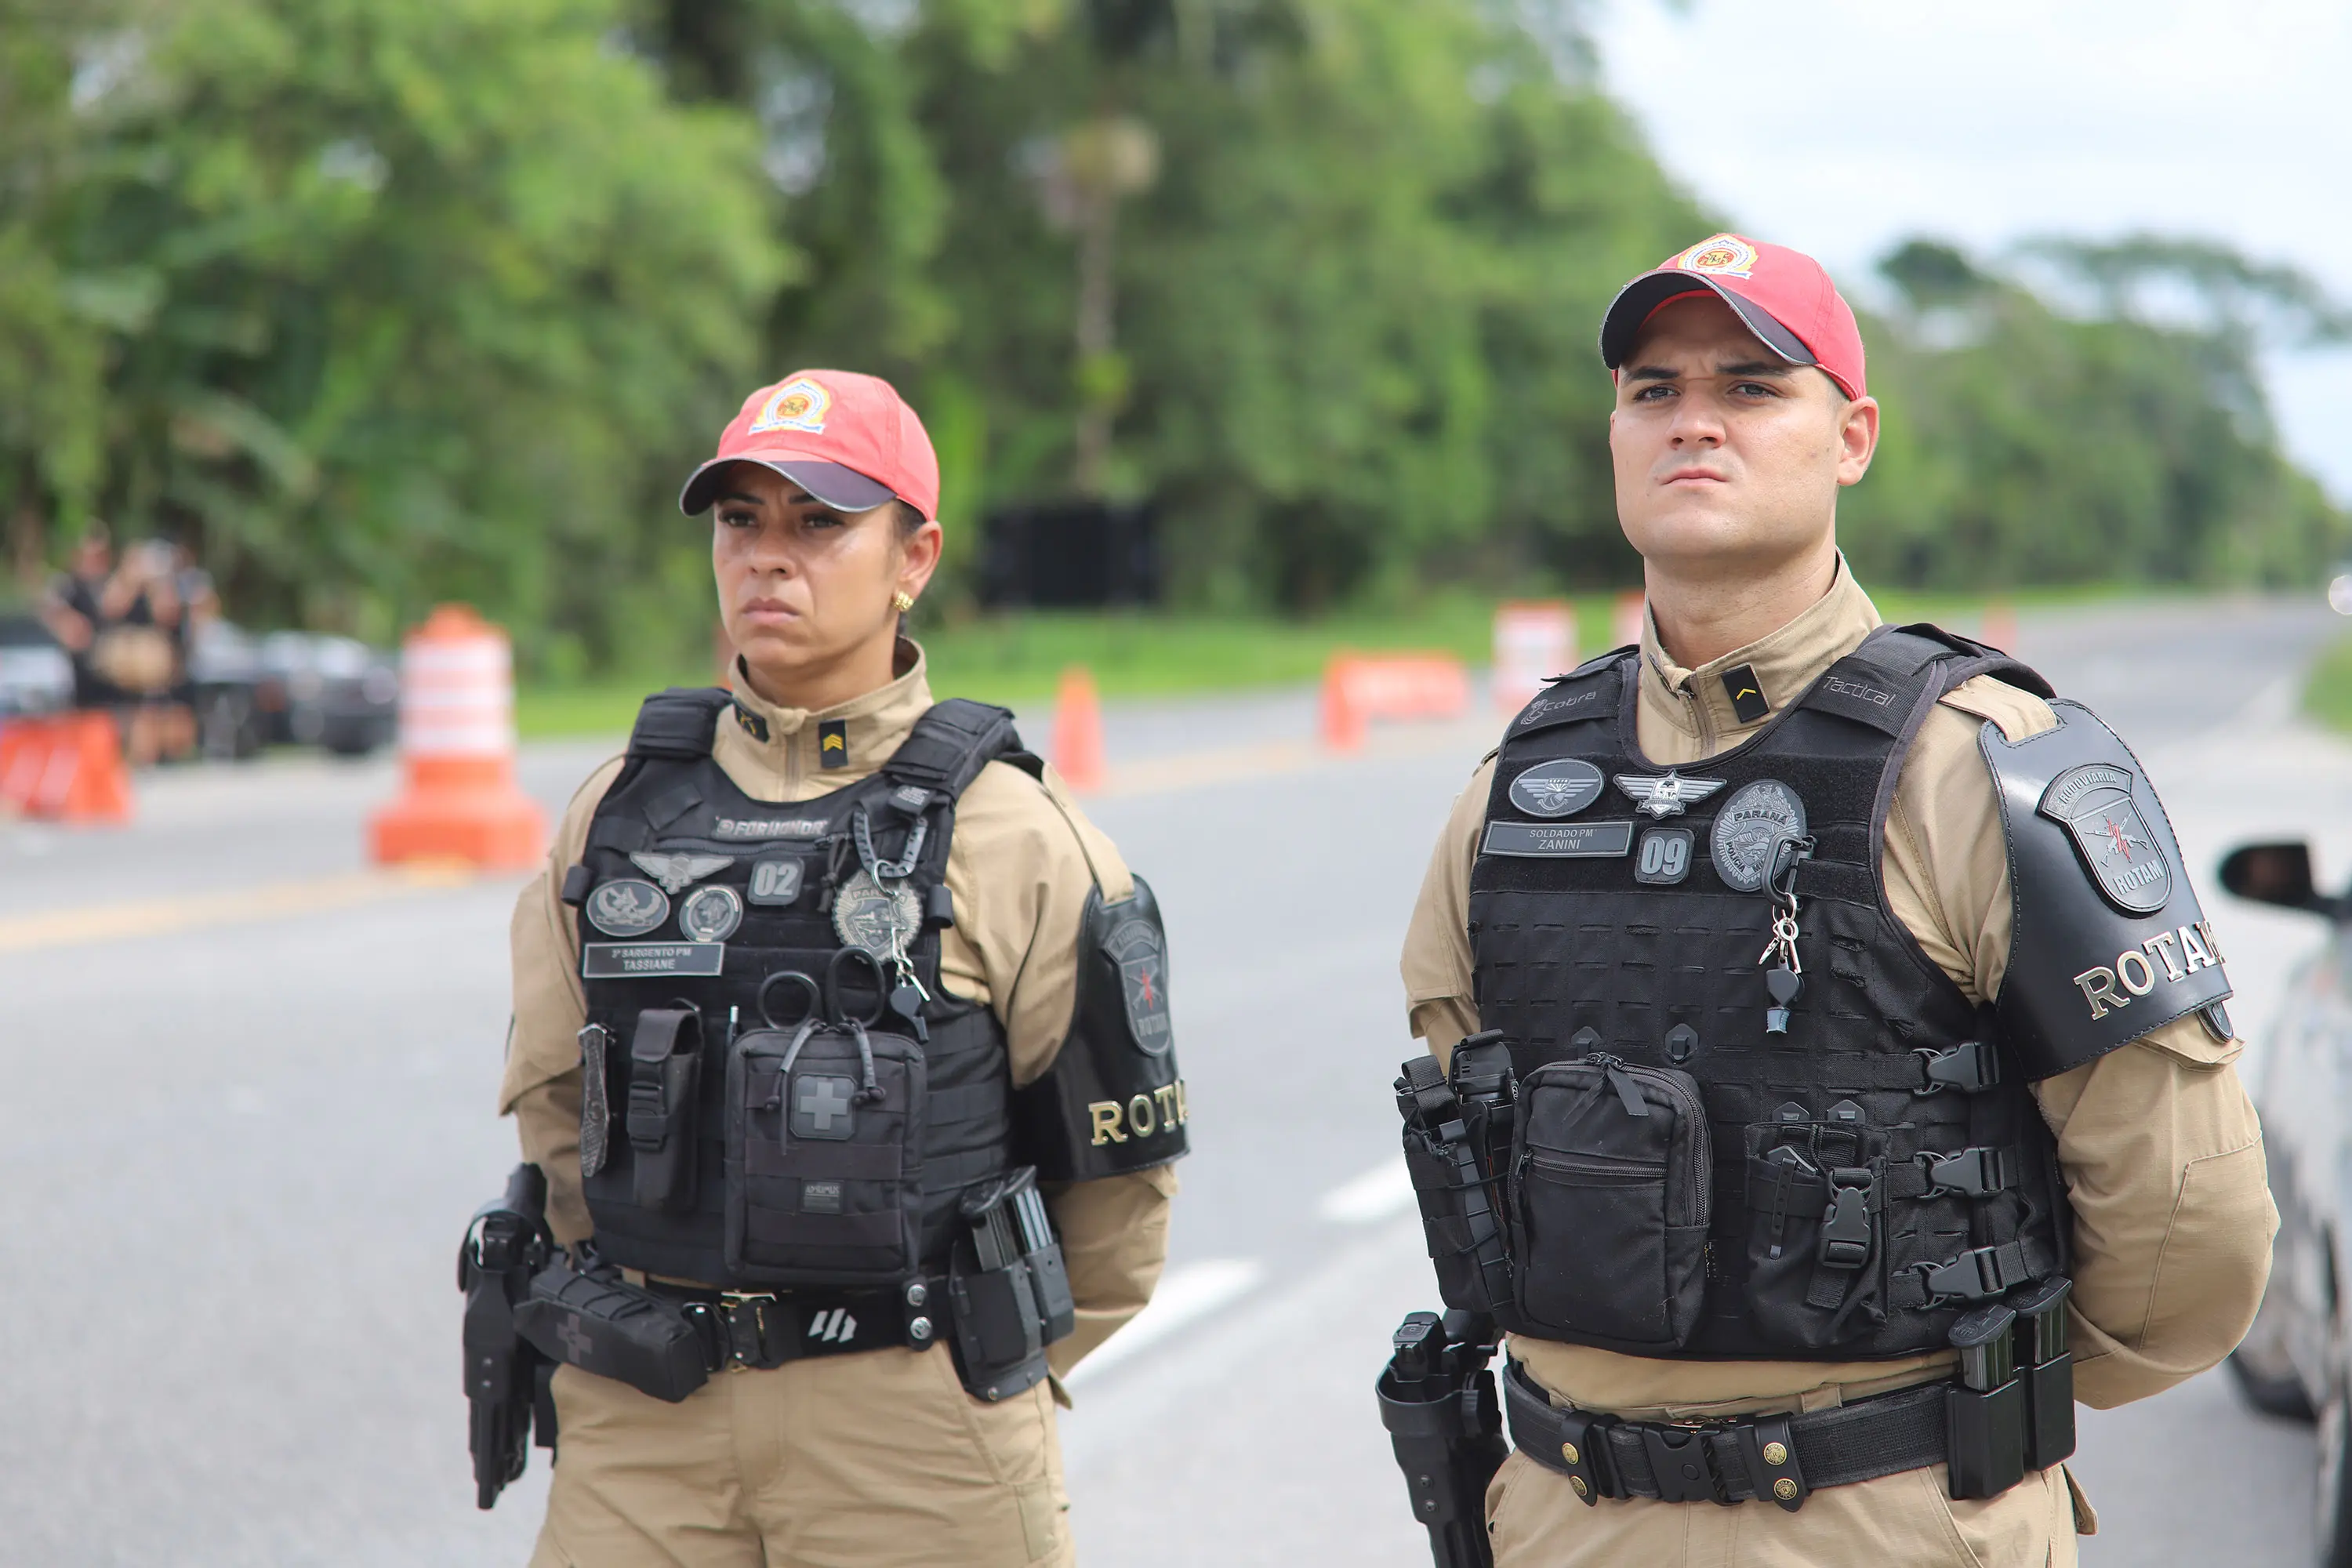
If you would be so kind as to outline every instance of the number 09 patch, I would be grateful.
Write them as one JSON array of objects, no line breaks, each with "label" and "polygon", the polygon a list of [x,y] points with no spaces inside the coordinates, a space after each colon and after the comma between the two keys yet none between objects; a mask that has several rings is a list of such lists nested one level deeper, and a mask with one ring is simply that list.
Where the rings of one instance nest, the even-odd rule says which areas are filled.
[{"label": "number 09 patch", "polygon": [[1638,882],[1654,885],[1667,885],[1682,882],[1690,871],[1694,852],[1694,836],[1691,829],[1679,827],[1652,828],[1642,835],[1634,861],[1633,875]]}]

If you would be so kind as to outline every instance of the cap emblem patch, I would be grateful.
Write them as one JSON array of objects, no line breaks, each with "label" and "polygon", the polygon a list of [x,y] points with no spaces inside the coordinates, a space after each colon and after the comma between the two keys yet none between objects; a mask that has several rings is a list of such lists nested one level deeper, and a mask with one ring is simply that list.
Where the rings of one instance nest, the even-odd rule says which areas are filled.
[{"label": "cap emblem patch", "polygon": [[1683,270],[1742,279],[1749,278],[1759,259],[1758,251],[1752,244],[1734,235],[1717,234],[1691,247],[1677,257],[1671,265]]},{"label": "cap emblem patch", "polygon": [[772,395],[749,429],[749,433],[755,434],[787,428],[815,434],[823,432],[833,398],[822,385],[811,378],[801,377],[783,385]]}]

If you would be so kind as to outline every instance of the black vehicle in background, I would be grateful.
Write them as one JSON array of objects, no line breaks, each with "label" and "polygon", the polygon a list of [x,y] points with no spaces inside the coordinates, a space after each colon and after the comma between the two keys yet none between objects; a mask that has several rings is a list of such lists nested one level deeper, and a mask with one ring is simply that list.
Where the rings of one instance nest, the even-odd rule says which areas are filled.
[{"label": "black vehicle in background", "polygon": [[58,712],[73,706],[74,675],[71,660],[38,618],[29,614],[0,614],[0,720]]},{"label": "black vehicle in background", "polygon": [[2281,1217],[2267,1289],[2253,1325],[2228,1363],[2246,1401],[2268,1415],[2317,1422],[2320,1451],[2315,1537],[2324,1568],[2352,1568],[2352,1300],[2345,1275],[2352,1237],[2352,892],[2326,895],[2315,888],[2306,843],[2243,845],[2226,857],[2220,870],[2223,888],[2240,897],[2311,914],[2328,922],[2330,941],[2291,977],[2284,1007],[2270,1035],[2253,1094],[2263,1124],[2269,1181]]},{"label": "black vehicle in background", "polygon": [[389,743],[395,734],[399,685],[397,657],[352,638],[295,632],[278,632],[261,637],[255,649],[258,673],[256,699],[268,741],[321,748],[341,756],[366,755]]}]

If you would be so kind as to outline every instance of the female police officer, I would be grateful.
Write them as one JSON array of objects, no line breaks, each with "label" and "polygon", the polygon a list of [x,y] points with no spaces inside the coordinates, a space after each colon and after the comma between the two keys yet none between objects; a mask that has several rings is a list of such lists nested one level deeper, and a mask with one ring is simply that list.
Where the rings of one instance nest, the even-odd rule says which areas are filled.
[{"label": "female police officer", "polygon": [[627,752],[583,786],[513,918],[514,1029],[500,1098],[546,1181],[556,1256],[517,1315],[554,1371],[560,1450],[534,1564],[1013,1564],[1071,1560],[1047,1366],[1063,1371],[1141,1309],[1160,1272],[1185,1111],[1169,1047],[1164,950],[1150,892],[1014,735],[1003,710],[930,700],[921,652],[898,627],[940,560],[937,461],[920,421],[886,382],[816,369],[753,393],[680,497],[688,516],[715,506],[711,551],[724,626],[738,654],[732,690],[670,691],[647,700]]}]

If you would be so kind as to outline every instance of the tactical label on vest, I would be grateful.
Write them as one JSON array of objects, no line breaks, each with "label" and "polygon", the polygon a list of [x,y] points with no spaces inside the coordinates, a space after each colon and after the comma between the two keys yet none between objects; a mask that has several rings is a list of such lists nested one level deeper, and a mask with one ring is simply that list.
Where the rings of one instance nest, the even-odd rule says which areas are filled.
[{"label": "tactical label on vest", "polygon": [[1607,710],[1599,705],[1614,691],[1613,683],[1593,683],[1565,695],[1547,694],[1537,698],[1524,708],[1515,722],[1523,731],[1566,721],[1570,718],[1599,717]]},{"label": "tactical label on vest", "polygon": [[2068,768],[2052,781],[2037,806],[2038,813],[2067,826],[2082,861],[2106,900],[2126,913],[2144,915],[2160,911],[2169,900],[2172,885],[2171,869],[2133,800],[2134,773],[2115,764],[2093,763]]},{"label": "tactical label on vest", "polygon": [[799,838],[814,839],[824,836],[829,826],[829,818],[759,818],[739,819],[719,817],[712,831],[717,837],[733,839]]},{"label": "tactical label on vest", "polygon": [[1774,847],[1784,837],[1803,837],[1809,821],[1801,800],[1790,786],[1777,780],[1760,779],[1741,787],[1725,804],[1713,823],[1710,849],[1715,870],[1726,885],[1738,891],[1755,891],[1762,888]]},{"label": "tactical label on vest", "polygon": [[1601,769],[1582,760],[1570,759],[1538,764],[1520,773],[1512,783],[1507,795],[1512,803],[1529,815],[1545,817],[1559,817],[1576,815],[1598,799],[1605,784]]},{"label": "tactical label on vest", "polygon": [[802,889],[804,873],[804,863],[797,858],[758,860],[752,868],[749,891],[750,901],[755,905],[783,906],[796,902]]},{"label": "tactical label on vest", "polygon": [[611,936],[624,938],[640,936],[660,926],[668,915],[671,904],[667,895],[650,882],[634,878],[605,882],[596,887],[583,905],[583,913],[596,929]]},{"label": "tactical label on vest", "polygon": [[1541,825],[1496,822],[1488,825],[1482,845],[1482,853],[1499,856],[1534,858],[1618,858],[1630,853],[1634,826],[1630,820],[1578,825]]},{"label": "tactical label on vest", "polygon": [[721,973],[725,945],[716,942],[634,943],[589,943],[583,944],[583,978],[604,979],[677,975],[716,976]]}]

